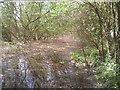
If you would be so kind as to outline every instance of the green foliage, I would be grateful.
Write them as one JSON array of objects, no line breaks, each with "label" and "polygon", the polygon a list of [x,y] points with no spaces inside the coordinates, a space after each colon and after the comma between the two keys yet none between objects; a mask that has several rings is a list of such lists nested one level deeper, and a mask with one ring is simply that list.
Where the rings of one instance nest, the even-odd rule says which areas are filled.
[{"label": "green foliage", "polygon": [[119,79],[117,79],[117,74],[119,72],[115,71],[118,69],[116,63],[115,64],[115,59],[114,59],[110,57],[106,57],[105,60],[105,62],[101,62],[101,64],[96,68],[98,81],[101,83],[102,83],[103,87],[110,88],[118,88],[117,83],[120,81],[120,77],[118,77]]},{"label": "green foliage", "polygon": [[[86,55],[85,57],[82,53],[82,50],[76,51],[70,53],[72,59],[73,59],[80,62],[85,63],[87,62],[91,67],[94,67],[100,64],[101,63],[100,60],[100,56],[98,56],[98,53],[96,49],[92,48],[87,48],[86,50],[85,48]],[[80,55],[80,53],[81,53],[81,54]]]},{"label": "green foliage", "polygon": [[100,58],[101,60],[101,58],[98,53],[98,50],[92,47],[90,48],[85,49],[86,54],[86,58],[88,63],[91,67],[95,67],[99,65],[101,62]]},{"label": "green foliage", "polygon": [[[117,58],[115,57],[119,57],[119,46],[117,49],[116,43],[117,45],[116,41],[117,41],[115,37],[117,37],[115,34],[116,33],[118,32],[118,28],[116,27],[119,27],[118,23],[115,21],[120,21],[116,19],[120,17],[116,15],[119,14],[116,8],[116,3],[96,3],[88,2],[88,3],[81,4],[79,10],[82,12],[78,12],[77,10],[77,13],[81,13],[82,17],[77,14],[76,13],[76,18],[78,16],[82,18],[78,19],[80,18],[75,19],[75,22],[72,22],[77,26],[73,28],[75,28],[80,39],[81,39],[82,47],[88,47],[83,51],[85,52],[84,55],[82,53],[78,54],[77,52],[73,52],[71,55],[71,57],[77,61],[81,61],[80,62],[85,59],[88,64],[96,70],[98,79],[99,82],[102,83],[103,87],[112,88],[118,88],[118,82],[120,82],[120,78],[116,79],[116,75],[118,76],[120,76],[120,75],[117,75],[119,72],[118,67],[116,69],[116,62]],[[111,32],[114,33],[114,37],[111,34]],[[73,16],[74,19],[75,15],[75,13]],[[83,50],[79,51],[82,52],[82,51]],[[117,69],[118,71],[116,71]]]},{"label": "green foliage", "polygon": [[71,58],[77,61],[78,63],[78,61],[84,63],[85,62],[85,58],[81,55],[80,55],[78,51],[74,51],[76,52],[70,52]]},{"label": "green foliage", "polygon": [[9,42],[10,45],[14,45],[18,43],[16,42]]},{"label": "green foliage", "polygon": [[97,54],[96,49],[95,51],[92,47],[91,49],[86,50],[87,54],[86,59],[88,61],[85,61],[85,57],[82,55],[80,55],[78,51],[72,52],[70,54],[72,59],[76,60],[75,61],[83,63],[88,62],[88,64],[92,67],[93,67],[96,72],[97,78],[99,83],[101,83],[103,87],[108,88],[118,88],[118,84],[120,81],[120,76],[118,75],[119,73],[119,68],[118,68],[114,58],[113,58],[109,55],[107,55],[103,63],[103,60],[102,62],[99,56]]},{"label": "green foliage", "polygon": [[32,40],[39,40],[43,38],[46,39],[52,37],[50,36],[55,36],[52,34],[55,34],[56,35],[65,30],[65,26],[67,26],[66,21],[63,19],[61,19],[63,14],[67,13],[71,6],[75,6],[74,3],[70,3],[66,2],[67,3],[59,2],[38,2],[22,2],[18,3],[14,2],[5,2],[1,8],[2,16],[2,26],[3,30],[2,32],[4,40],[10,42],[15,40],[24,41],[24,42]]},{"label": "green foliage", "polygon": [[[95,68],[97,72],[98,76],[97,74],[98,79],[103,85],[105,87],[111,88],[111,87],[115,88],[119,87],[117,86],[118,80],[115,79],[116,75],[117,74],[115,70],[119,70],[116,67],[115,60],[116,56],[115,56],[117,48],[116,49],[117,33],[114,37],[116,38],[111,37],[111,32],[115,32],[114,34],[118,32],[118,23],[117,18],[118,20],[118,15],[116,7],[116,3],[92,3],[86,2],[86,3],[64,2],[33,2],[20,2],[19,4],[14,2],[5,2],[1,8],[2,16],[1,14],[2,20],[2,36],[4,41],[8,41],[3,43],[5,45],[12,45],[17,44],[16,42],[12,42],[12,41],[16,41],[16,39],[24,42],[31,40],[36,40],[47,39],[56,35],[58,35],[62,32],[70,29],[75,30],[80,39],[80,43],[82,47],[88,47],[83,51],[82,50],[78,51],[72,52],[70,54],[72,58],[73,59],[78,62],[86,63],[87,62],[90,66]],[[83,53],[84,51],[85,51],[84,56]]]},{"label": "green foliage", "polygon": [[53,13],[51,15],[52,17],[50,18],[57,16],[61,14],[66,13],[67,9],[68,11],[67,4],[65,3],[56,3],[57,7],[56,7],[49,12]]},{"label": "green foliage", "polygon": [[16,42],[3,42],[2,46],[3,45],[14,45],[18,43]]}]

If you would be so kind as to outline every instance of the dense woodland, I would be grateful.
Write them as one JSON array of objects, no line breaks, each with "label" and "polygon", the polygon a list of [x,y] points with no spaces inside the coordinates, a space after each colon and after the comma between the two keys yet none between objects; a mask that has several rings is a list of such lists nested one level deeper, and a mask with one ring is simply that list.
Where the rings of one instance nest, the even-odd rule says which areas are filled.
[{"label": "dense woodland", "polygon": [[120,87],[120,65],[119,67],[120,61],[120,2],[86,2],[82,3],[78,2],[3,2],[5,3],[1,3],[1,15],[2,23],[1,21],[2,33],[2,39],[3,43],[16,44],[19,42],[24,43],[26,43],[30,41],[38,41],[47,40],[52,37],[56,37],[56,36],[64,33],[67,32],[75,33],[80,39],[80,43],[82,44],[81,49],[70,53],[71,57],[77,62],[87,63],[85,64],[89,66],[89,68],[93,68],[96,70],[98,82],[102,83],[103,87],[110,88],[116,88]]}]

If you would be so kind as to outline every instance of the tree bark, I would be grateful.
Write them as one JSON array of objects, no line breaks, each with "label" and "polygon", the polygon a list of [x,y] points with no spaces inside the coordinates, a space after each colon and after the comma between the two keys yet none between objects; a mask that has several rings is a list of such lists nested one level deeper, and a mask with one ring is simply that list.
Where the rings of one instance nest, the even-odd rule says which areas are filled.
[{"label": "tree bark", "polygon": [[118,16],[118,27],[117,38],[116,42],[117,40],[116,44],[117,42],[117,48],[116,46],[117,50],[117,56],[116,61],[119,65],[120,63],[120,2],[117,3]]},{"label": "tree bark", "polygon": [[117,85],[119,89],[120,87],[120,83],[119,79],[120,73],[120,1],[116,4],[117,6],[117,8],[118,12],[117,10],[118,16],[118,27],[117,38],[116,42],[117,40],[116,44],[117,42],[116,53],[116,61],[118,68],[117,66],[118,69],[117,74],[117,78],[116,78],[118,82]]}]

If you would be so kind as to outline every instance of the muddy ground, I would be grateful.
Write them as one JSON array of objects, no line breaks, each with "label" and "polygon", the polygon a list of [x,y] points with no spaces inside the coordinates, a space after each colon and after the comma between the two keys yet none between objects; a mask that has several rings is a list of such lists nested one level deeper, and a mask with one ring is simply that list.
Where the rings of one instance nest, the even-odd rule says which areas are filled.
[{"label": "muddy ground", "polygon": [[1,62],[2,60],[2,87],[7,87],[11,88],[13,87],[20,88],[18,87],[37,88],[93,88],[100,87],[95,77],[95,74],[92,69],[88,68],[85,64],[81,64],[77,62],[74,61],[70,56],[70,52],[77,50],[78,50],[81,48],[80,41],[77,37],[74,36],[69,34],[64,34],[66,35],[62,35],[56,38],[52,38],[48,40],[44,41],[33,41],[26,43],[28,44],[20,45],[14,45],[2,46],[0,47],[2,52],[1,57],[2,57]]}]

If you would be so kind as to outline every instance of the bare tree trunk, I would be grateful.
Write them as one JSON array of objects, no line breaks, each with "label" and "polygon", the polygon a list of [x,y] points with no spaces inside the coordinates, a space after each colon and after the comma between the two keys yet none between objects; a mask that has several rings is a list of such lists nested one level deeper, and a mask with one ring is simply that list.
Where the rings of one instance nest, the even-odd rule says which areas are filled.
[{"label": "bare tree trunk", "polygon": [[120,63],[120,2],[117,3],[118,15],[118,27],[117,38],[116,42],[117,40],[116,44],[117,42],[117,56],[116,61],[119,65]]},{"label": "bare tree trunk", "polygon": [[94,10],[94,11],[98,17],[99,21],[100,29],[100,33],[99,31],[100,36],[99,39],[100,37],[100,42],[101,46],[100,44],[101,48],[101,53],[102,61],[103,61],[105,56],[104,53],[104,49],[103,36],[103,24],[102,26],[103,22],[100,15],[99,9],[91,3],[90,2],[86,3],[91,6]]},{"label": "bare tree trunk", "polygon": [[116,44],[117,42],[116,52],[117,50],[116,54],[117,58],[116,56],[116,61],[118,68],[117,66],[118,69],[117,74],[117,78],[116,78],[118,82],[117,84],[120,89],[120,78],[119,80],[120,72],[120,0],[117,4],[117,8],[118,12],[117,10],[118,14],[118,27],[117,38],[116,42],[117,40]]}]

